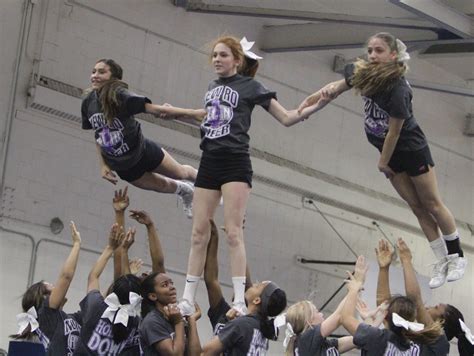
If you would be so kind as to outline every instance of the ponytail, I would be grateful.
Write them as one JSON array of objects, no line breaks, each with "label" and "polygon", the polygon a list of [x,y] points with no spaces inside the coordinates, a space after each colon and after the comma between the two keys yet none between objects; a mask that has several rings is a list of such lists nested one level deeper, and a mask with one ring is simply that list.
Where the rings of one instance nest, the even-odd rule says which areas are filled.
[{"label": "ponytail", "polygon": [[442,328],[442,322],[437,321],[430,325],[426,327],[422,330],[418,332],[402,329],[400,333],[403,337],[412,341],[419,344],[432,344],[436,342],[443,333]]},{"label": "ponytail", "polygon": [[382,91],[390,90],[395,84],[397,80],[405,74],[408,68],[404,62],[399,62],[395,61],[386,63],[370,63],[362,59],[360,59],[354,63],[355,67],[354,75],[351,79],[351,83],[357,93],[359,93],[364,96],[370,96]]},{"label": "ponytail", "polygon": [[112,79],[103,84],[99,92],[99,100],[103,111],[104,117],[110,126],[117,115],[121,104],[118,99],[117,95],[117,91],[121,88],[128,89],[128,84],[120,80],[116,79]]}]

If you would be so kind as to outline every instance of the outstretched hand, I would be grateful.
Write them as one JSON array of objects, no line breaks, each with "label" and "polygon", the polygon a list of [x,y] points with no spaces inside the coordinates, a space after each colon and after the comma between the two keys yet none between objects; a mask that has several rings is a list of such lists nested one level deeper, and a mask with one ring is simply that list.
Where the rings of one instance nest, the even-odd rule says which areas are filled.
[{"label": "outstretched hand", "polygon": [[412,258],[412,256],[411,251],[406,243],[402,238],[398,238],[397,243],[397,247],[399,251],[400,260],[403,262],[411,262]]},{"label": "outstretched hand", "polygon": [[387,240],[381,239],[378,244],[378,248],[375,249],[375,254],[376,252],[377,259],[379,266],[379,268],[384,268],[388,267],[391,263],[393,258],[394,251],[391,248]]},{"label": "outstretched hand", "polygon": [[122,190],[123,189],[116,190],[114,191],[113,206],[113,207],[116,212],[120,212],[125,211],[129,204],[130,203],[128,193],[127,195],[128,190],[128,186],[127,186]]},{"label": "outstretched hand", "polygon": [[135,220],[139,223],[147,226],[153,224],[153,222],[149,215],[146,211],[141,210],[130,210],[130,218],[131,218]]},{"label": "outstretched hand", "polygon": [[115,224],[112,225],[109,236],[109,246],[114,250],[116,250],[121,244],[125,236],[124,232],[123,227],[115,223]]},{"label": "outstretched hand", "polygon": [[133,227],[134,228],[129,228],[129,229],[126,234],[125,237],[122,242],[122,248],[128,250],[133,244],[135,240],[136,229]]},{"label": "outstretched hand", "polygon": [[142,267],[143,263],[143,261],[139,258],[132,258],[129,263],[130,269],[130,273],[134,275],[137,275],[140,271]]},{"label": "outstretched hand", "polygon": [[81,237],[79,232],[76,227],[74,222],[72,220],[70,223],[71,232],[71,236],[73,241],[73,245],[75,243],[81,243]]},{"label": "outstretched hand", "polygon": [[104,164],[101,168],[101,174],[102,178],[110,182],[115,185],[118,181],[118,179],[115,173],[111,170],[109,166],[105,165]]}]

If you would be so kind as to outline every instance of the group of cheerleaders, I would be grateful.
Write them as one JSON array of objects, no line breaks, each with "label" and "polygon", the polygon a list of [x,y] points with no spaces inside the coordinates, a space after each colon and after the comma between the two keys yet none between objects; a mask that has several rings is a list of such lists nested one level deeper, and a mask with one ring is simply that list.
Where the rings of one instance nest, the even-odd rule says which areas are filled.
[{"label": "group of cheerleaders", "polygon": [[[71,223],[73,246],[55,285],[41,281],[28,288],[22,300],[23,313],[18,316],[19,328],[13,339],[40,341],[49,355],[262,355],[268,350],[268,341],[277,339],[280,326],[285,332],[284,344],[287,355],[336,355],[358,347],[363,355],[449,355],[449,340],[456,336],[460,355],[473,355],[474,340],[459,310],[447,303],[428,308],[424,307],[409,247],[402,239],[397,240],[397,248],[404,274],[406,295],[391,296],[389,284],[389,268],[394,252],[385,240],[381,240],[376,251],[379,268],[376,309],[370,310],[359,298],[368,271],[364,257],[358,257],[354,272],[348,274],[347,295],[331,315],[325,319],[311,301],[300,301],[287,308],[286,294],[276,283],[269,281],[251,284],[242,232],[246,208],[252,184],[252,168],[249,152],[249,131],[253,107],[260,105],[284,126],[297,124],[325,106],[343,92],[354,88],[364,99],[365,131],[369,142],[381,152],[378,167],[413,211],[437,259],[429,284],[432,289],[462,278],[467,264],[453,216],[440,198],[432,159],[425,135],[417,124],[412,111],[412,90],[404,77],[409,56],[403,43],[388,33],[377,33],[367,40],[367,57],[345,67],[345,78],[328,84],[304,100],[297,109],[287,110],[277,101],[276,94],[254,79],[261,58],[249,50],[254,43],[228,36],[220,37],[213,43],[210,60],[217,77],[209,85],[205,97],[205,109],[181,109],[168,104],[156,105],[147,98],[131,92],[122,80],[122,68],[112,59],[99,59],[92,70],[91,87],[86,93],[82,105],[82,128],[94,130],[102,177],[116,185],[120,178],[139,188],[165,193],[175,193],[181,198],[186,215],[192,218],[191,247],[183,296],[179,300],[172,280],[165,270],[163,250],[152,218],[145,211],[131,210],[129,216],[147,228],[152,265],[152,272],[136,276],[140,261],[128,261],[128,250],[134,240],[135,230],[124,228],[125,212],[129,204],[127,189],[116,191],[113,201],[116,217],[105,248],[89,274],[87,294],[80,304],[80,313],[67,314],[61,310],[78,261],[81,239],[75,225]],[[133,116],[139,113],[150,113],[165,119],[187,115],[201,121],[201,158],[199,169],[180,164],[154,142],[144,137],[139,123]],[[231,305],[224,299],[218,279],[217,243],[218,233],[212,218],[222,198],[224,213],[224,230],[227,237],[234,295]],[[196,323],[202,312],[194,300],[203,272],[210,305],[208,313],[214,332],[212,340],[201,344]],[[103,296],[99,289],[99,277],[112,255],[114,260],[114,281]],[[353,336],[330,339],[330,335],[341,325]],[[360,319],[354,316],[357,309]]]}]

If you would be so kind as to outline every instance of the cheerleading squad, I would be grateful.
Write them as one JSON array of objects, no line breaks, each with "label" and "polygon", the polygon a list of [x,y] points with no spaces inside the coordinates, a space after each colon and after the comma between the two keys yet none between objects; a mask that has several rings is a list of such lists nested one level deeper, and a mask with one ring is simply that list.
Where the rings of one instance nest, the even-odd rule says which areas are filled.
[{"label": "cheerleading squad", "polygon": [[[111,59],[99,59],[91,73],[91,87],[87,90],[82,103],[82,128],[94,131],[102,178],[116,185],[119,178],[139,188],[164,193],[175,193],[180,198],[186,215],[192,219],[191,247],[183,296],[178,299],[172,278],[166,273],[163,252],[155,225],[149,214],[143,211],[130,210],[130,217],[146,227],[153,271],[138,275],[141,260],[129,260],[128,251],[135,238],[135,229],[124,230],[125,212],[129,204],[127,189],[116,191],[113,202],[117,222],[111,227],[106,246],[89,274],[86,294],[77,313],[67,314],[61,310],[78,261],[81,241],[80,234],[71,221],[72,248],[55,285],[41,281],[28,288],[22,300],[23,313],[18,316],[19,328],[11,347],[19,347],[19,340],[34,342],[50,355],[264,355],[269,347],[269,340],[277,340],[280,328],[285,329],[284,345],[287,355],[336,355],[358,347],[363,355],[449,355],[449,340],[456,336],[461,355],[473,355],[474,340],[460,312],[448,303],[426,308],[423,304],[409,246],[400,238],[397,247],[405,279],[406,296],[391,296],[388,271],[394,253],[383,239],[376,250],[379,267],[376,308],[370,311],[358,295],[365,282],[367,265],[362,255],[357,261],[354,273],[348,275],[348,294],[333,313],[325,318],[311,301],[300,301],[287,308],[286,293],[274,282],[251,283],[243,237],[246,208],[252,185],[252,167],[249,151],[251,113],[258,104],[284,126],[288,127],[307,119],[345,91],[354,88],[364,99],[365,129],[368,140],[380,153],[378,168],[412,209],[437,259],[429,284],[432,289],[462,278],[467,264],[453,216],[440,198],[433,162],[426,137],[413,116],[411,87],[404,77],[409,56],[403,43],[388,33],[377,33],[367,40],[367,57],[345,67],[345,79],[330,83],[305,99],[297,109],[288,110],[278,102],[276,94],[254,79],[261,57],[250,51],[253,43],[228,36],[218,38],[212,46],[210,61],[217,76],[209,85],[204,98],[204,109],[184,109],[165,104],[153,104],[149,98],[132,93],[123,79],[122,67]],[[144,137],[139,123],[133,116],[140,113],[150,113],[162,119],[186,116],[201,121],[201,161],[198,169],[179,163],[157,143]],[[230,304],[225,300],[219,283],[217,254],[218,232],[213,220],[218,205],[223,202],[224,229],[228,245],[234,295]],[[208,290],[209,304],[208,314],[215,336],[204,344],[200,341],[196,321],[201,318],[201,308],[194,302],[202,273]],[[114,280],[104,295],[100,290],[99,277],[112,256],[114,261]],[[341,325],[352,336],[329,338]],[[354,316],[357,309],[360,319]]]}]

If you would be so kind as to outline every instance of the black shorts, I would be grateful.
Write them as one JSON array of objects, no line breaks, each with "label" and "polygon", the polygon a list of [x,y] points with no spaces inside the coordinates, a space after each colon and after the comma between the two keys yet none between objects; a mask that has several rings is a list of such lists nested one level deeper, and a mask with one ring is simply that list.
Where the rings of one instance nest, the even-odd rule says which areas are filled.
[{"label": "black shorts", "polygon": [[195,187],[214,190],[220,190],[222,185],[231,182],[245,182],[252,188],[252,177],[253,173],[249,153],[208,153],[204,152],[202,156],[197,176],[195,183]]},{"label": "black shorts", "polygon": [[144,146],[144,150],[143,154],[141,158],[135,165],[128,169],[124,170],[116,170],[116,172],[121,179],[128,182],[132,182],[138,179],[143,176],[147,172],[152,172],[160,165],[164,158],[164,153],[161,147],[157,144],[151,140],[145,139]]},{"label": "black shorts", "polygon": [[417,151],[404,151],[394,152],[388,164],[391,169],[396,173],[407,172],[408,175],[412,177],[421,175],[429,171],[430,167],[434,167],[434,162],[432,158],[430,150],[428,145],[423,148]]}]

